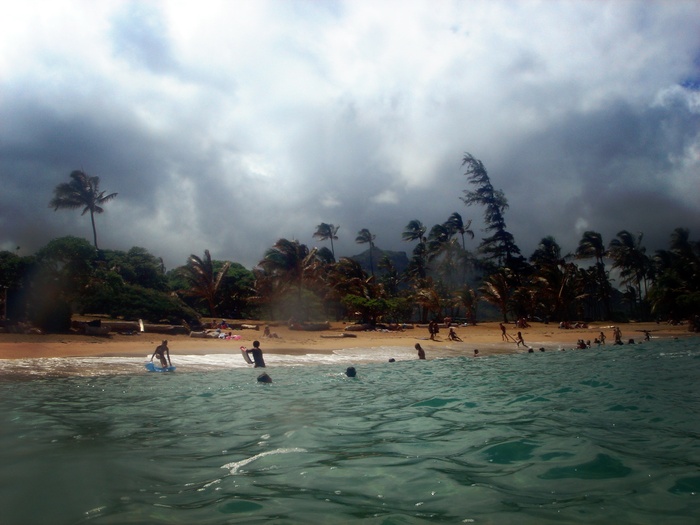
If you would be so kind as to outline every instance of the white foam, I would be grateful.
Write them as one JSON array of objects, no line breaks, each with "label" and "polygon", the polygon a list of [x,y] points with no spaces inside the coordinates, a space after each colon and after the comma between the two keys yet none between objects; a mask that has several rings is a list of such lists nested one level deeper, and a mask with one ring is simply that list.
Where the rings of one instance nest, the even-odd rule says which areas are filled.
[{"label": "white foam", "polygon": [[240,468],[263,457],[276,454],[282,454],[300,452],[307,452],[307,450],[302,448],[282,448],[264,452],[240,461],[228,463],[220,467],[223,469],[230,469],[230,475],[236,475]]},{"label": "white foam", "polygon": [[[32,376],[57,375],[76,376],[85,376],[147,373],[144,364],[150,361],[150,353],[142,357],[66,357],[46,358],[0,359],[0,374],[12,374],[16,373]],[[415,358],[414,351],[405,347],[376,347],[372,348],[356,348],[339,350],[325,354],[321,353],[294,355],[269,353],[263,356],[268,367],[286,367],[306,365],[320,365],[353,364],[365,362],[384,362],[391,358],[402,360]],[[229,354],[171,354],[173,364],[177,369],[176,373],[251,368],[237,352]]]}]

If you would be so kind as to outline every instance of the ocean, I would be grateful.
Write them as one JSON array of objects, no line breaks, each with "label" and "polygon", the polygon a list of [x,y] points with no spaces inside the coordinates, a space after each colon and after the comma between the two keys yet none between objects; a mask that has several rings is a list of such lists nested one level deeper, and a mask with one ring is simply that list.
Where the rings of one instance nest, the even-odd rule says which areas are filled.
[{"label": "ocean", "polygon": [[[265,356],[272,385],[255,381],[261,370],[247,367],[240,356],[174,356],[175,373],[147,373],[141,359],[121,358],[0,361],[0,525],[47,524],[226,524],[271,521],[282,524],[337,523],[399,524],[428,523],[522,524],[700,524],[700,339],[690,338],[632,345],[479,357],[441,358],[431,351],[427,361],[417,361],[413,349],[379,348],[354,349],[327,356]],[[348,378],[343,371],[351,365],[357,368],[357,377]]]}]

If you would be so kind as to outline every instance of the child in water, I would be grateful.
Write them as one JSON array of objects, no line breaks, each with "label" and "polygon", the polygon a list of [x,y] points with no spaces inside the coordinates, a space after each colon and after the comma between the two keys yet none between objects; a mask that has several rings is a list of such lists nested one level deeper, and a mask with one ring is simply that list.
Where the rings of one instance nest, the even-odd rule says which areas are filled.
[{"label": "child in water", "polygon": [[418,354],[418,358],[422,360],[426,359],[425,353],[420,344],[418,343],[415,344],[415,349],[417,350]]}]

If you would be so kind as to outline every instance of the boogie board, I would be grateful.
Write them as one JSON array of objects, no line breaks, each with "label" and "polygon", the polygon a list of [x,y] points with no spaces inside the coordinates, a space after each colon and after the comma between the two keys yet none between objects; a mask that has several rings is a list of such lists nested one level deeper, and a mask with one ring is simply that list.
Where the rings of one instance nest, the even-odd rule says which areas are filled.
[{"label": "boogie board", "polygon": [[241,346],[240,348],[244,359],[248,364],[254,364],[247,352],[247,348],[245,346]]},{"label": "boogie board", "polygon": [[151,372],[172,372],[176,370],[176,367],[172,366],[171,366],[164,368],[157,366],[152,362],[149,362],[145,364],[146,371],[147,370]]}]

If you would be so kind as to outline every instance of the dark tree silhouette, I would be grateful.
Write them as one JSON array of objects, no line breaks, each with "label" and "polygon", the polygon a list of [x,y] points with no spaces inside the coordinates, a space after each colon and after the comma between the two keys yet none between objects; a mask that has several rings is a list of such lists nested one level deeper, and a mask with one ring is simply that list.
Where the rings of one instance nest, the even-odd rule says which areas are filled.
[{"label": "dark tree silhouette", "polygon": [[104,213],[103,205],[116,197],[118,193],[113,193],[105,195],[105,191],[100,191],[99,186],[100,180],[98,176],[89,176],[82,171],[76,170],[70,174],[71,181],[66,183],[62,183],[56,186],[53,199],[49,202],[49,207],[53,207],[55,212],[59,209],[72,209],[83,208],[81,216],[89,212],[93,231],[94,247],[98,249],[96,229],[94,215]]},{"label": "dark tree silhouette", "polygon": [[321,240],[331,240],[331,251],[335,261],[335,257],[333,241],[338,240],[337,233],[339,227],[332,224],[322,223],[317,226],[316,232],[312,236]]},{"label": "dark tree silhouette", "polygon": [[495,259],[500,266],[505,266],[514,270],[523,262],[523,258],[520,254],[520,250],[515,243],[512,235],[507,231],[504,216],[504,212],[508,207],[507,199],[501,190],[496,190],[492,185],[483,163],[467,152],[463,159],[462,166],[466,166],[466,175],[470,184],[477,188],[473,191],[464,190],[465,196],[461,198],[466,205],[478,204],[485,207],[484,217],[486,225],[485,231],[493,232],[491,236],[484,238],[479,246],[479,250],[486,255],[488,259]]}]

